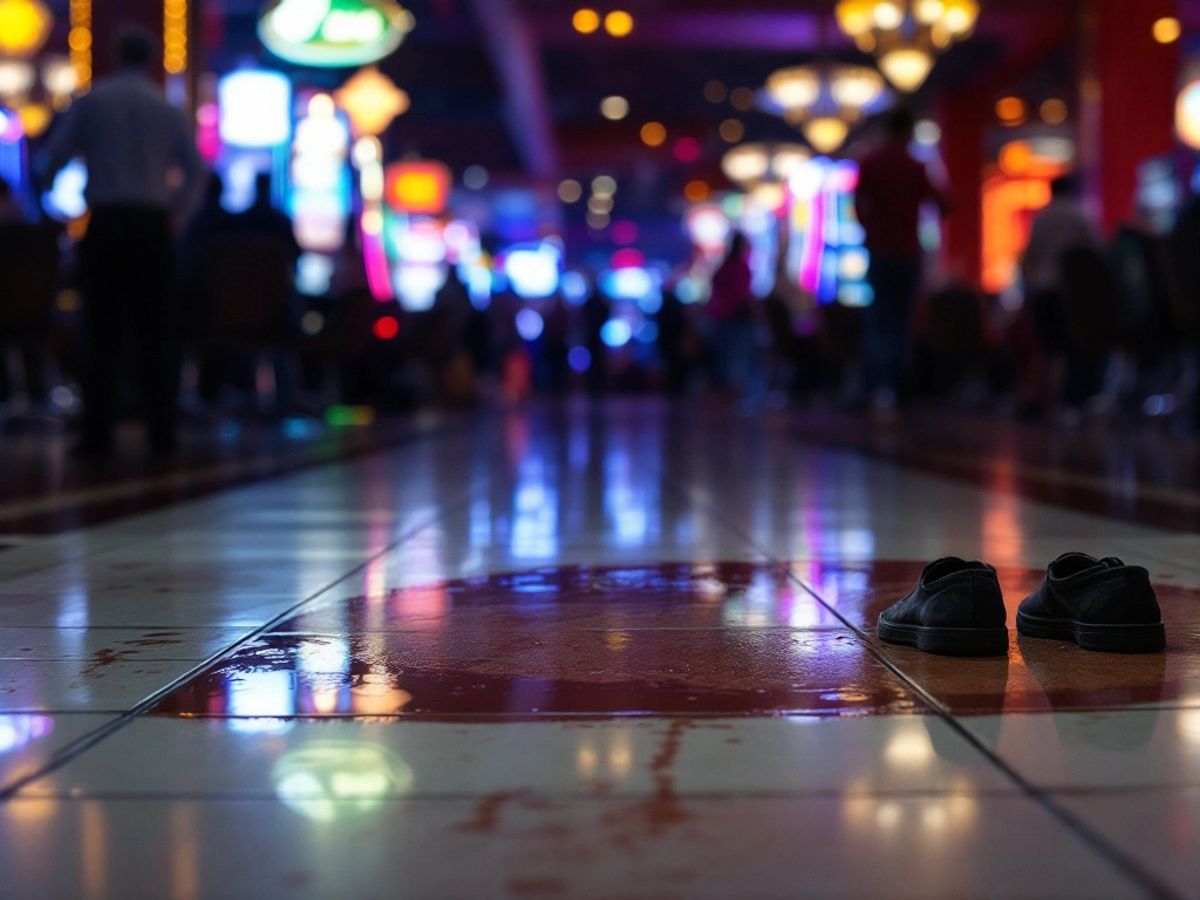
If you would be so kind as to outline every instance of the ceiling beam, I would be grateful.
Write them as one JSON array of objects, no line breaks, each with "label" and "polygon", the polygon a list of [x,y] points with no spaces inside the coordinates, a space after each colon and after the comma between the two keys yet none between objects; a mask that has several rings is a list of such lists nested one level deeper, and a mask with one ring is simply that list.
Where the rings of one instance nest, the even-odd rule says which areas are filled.
[{"label": "ceiling beam", "polygon": [[511,0],[473,0],[473,7],[483,40],[501,85],[504,97],[504,118],[518,152],[529,174],[540,180],[549,182],[557,178],[559,165],[549,99],[541,66],[538,45],[531,30],[522,18]]}]

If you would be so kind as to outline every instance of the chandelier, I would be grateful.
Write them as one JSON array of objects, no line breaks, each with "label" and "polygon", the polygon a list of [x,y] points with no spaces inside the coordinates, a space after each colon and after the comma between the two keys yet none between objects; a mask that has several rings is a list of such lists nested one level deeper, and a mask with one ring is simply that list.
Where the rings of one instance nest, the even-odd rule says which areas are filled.
[{"label": "chandelier", "polygon": [[973,30],[979,13],[978,0],[838,0],[835,11],[839,26],[864,52],[873,53],[881,71],[898,90],[908,93],[916,91],[925,81],[933,67],[936,53],[969,36]]},{"label": "chandelier", "polygon": [[835,152],[844,144],[853,123],[885,93],[886,85],[877,70],[864,66],[841,64],[826,67],[808,64],[778,70],[767,77],[765,92],[771,106],[790,123],[798,127],[807,141],[817,152],[827,154]]},{"label": "chandelier", "polygon": [[754,143],[743,143],[728,150],[721,159],[721,169],[729,179],[743,189],[749,190],[764,182],[785,182],[812,157],[802,145],[791,143],[774,144]]}]

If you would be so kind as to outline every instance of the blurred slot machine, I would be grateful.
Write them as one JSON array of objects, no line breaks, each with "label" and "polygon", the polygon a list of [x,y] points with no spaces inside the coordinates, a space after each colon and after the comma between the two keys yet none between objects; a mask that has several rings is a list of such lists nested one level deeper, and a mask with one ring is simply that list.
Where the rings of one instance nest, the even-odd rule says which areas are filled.
[{"label": "blurred slot machine", "polygon": [[849,306],[868,306],[873,296],[866,280],[869,258],[864,245],[864,232],[854,213],[854,194],[858,179],[858,166],[850,160],[832,161],[826,158],[816,158],[799,167],[790,180],[792,199],[789,219],[791,234],[787,269],[800,286],[822,304],[839,303]]},{"label": "blurred slot machine", "polygon": [[384,244],[391,267],[392,286],[402,308],[409,312],[423,312],[432,308],[438,292],[444,283],[448,264],[444,222],[440,218],[447,210],[451,181],[451,171],[442,163],[429,160],[395,162],[385,169]]},{"label": "blurred slot machine", "polygon": [[344,243],[351,212],[351,174],[348,162],[350,147],[350,130],[345,120],[337,111],[331,96],[319,93],[309,99],[305,116],[297,122],[290,163],[290,182],[287,206],[291,215],[297,241],[304,253],[301,259],[299,288],[303,294],[318,295],[327,291],[333,271],[335,256]]}]

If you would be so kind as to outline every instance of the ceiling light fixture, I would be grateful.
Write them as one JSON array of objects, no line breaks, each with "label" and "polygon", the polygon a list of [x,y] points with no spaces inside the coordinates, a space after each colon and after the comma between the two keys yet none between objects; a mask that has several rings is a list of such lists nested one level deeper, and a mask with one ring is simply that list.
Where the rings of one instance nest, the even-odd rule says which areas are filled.
[{"label": "ceiling light fixture", "polygon": [[936,53],[970,36],[978,19],[979,0],[838,0],[834,12],[841,30],[853,39],[861,50],[875,55],[880,68],[895,87],[906,93],[913,93],[925,82],[936,61]]}]

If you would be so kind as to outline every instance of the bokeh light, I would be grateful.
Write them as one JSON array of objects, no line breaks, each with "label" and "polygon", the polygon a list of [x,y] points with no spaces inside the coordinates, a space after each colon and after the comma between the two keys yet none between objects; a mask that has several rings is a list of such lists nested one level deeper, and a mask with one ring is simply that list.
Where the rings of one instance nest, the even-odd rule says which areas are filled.
[{"label": "bokeh light", "polygon": [[615,10],[608,13],[604,19],[604,26],[609,35],[617,38],[628,36],[634,29],[634,18],[629,12],[622,10]]},{"label": "bokeh light", "polygon": [[665,143],[667,136],[667,130],[662,123],[655,121],[644,123],[640,132],[641,139],[646,146],[653,147],[658,147]]},{"label": "bokeh light", "polygon": [[727,143],[736,143],[742,140],[745,135],[745,128],[740,120],[734,118],[730,118],[723,121],[719,127],[719,134],[723,141]]},{"label": "bokeh light", "polygon": [[557,195],[562,202],[570,204],[577,202],[582,198],[583,190],[581,185],[576,179],[565,179],[558,184]]},{"label": "bokeh light", "polygon": [[1027,118],[1027,107],[1024,101],[1014,95],[999,99],[995,106],[995,113],[998,119],[1006,125],[1012,126],[1020,124]]},{"label": "bokeh light", "polygon": [[673,144],[673,151],[676,158],[681,162],[689,163],[694,162],[699,159],[701,151],[700,143],[695,138],[689,137],[681,137]]},{"label": "bokeh light", "polygon": [[1064,100],[1056,98],[1051,98],[1044,101],[1039,108],[1039,113],[1043,121],[1049,124],[1055,125],[1064,123],[1067,120],[1069,112],[1067,104]]},{"label": "bokeh light", "polygon": [[688,182],[684,188],[684,195],[687,200],[691,202],[701,202],[707,199],[710,194],[710,189],[708,183],[702,180],[697,179]]},{"label": "bokeh light", "polygon": [[624,119],[629,113],[630,106],[627,99],[618,95],[613,95],[604,98],[600,104],[600,112],[607,120],[618,121]]},{"label": "bokeh light", "polygon": [[601,19],[599,15],[594,9],[588,8],[581,8],[576,11],[572,18],[572,25],[576,31],[582,34],[589,34],[593,33],[599,29],[601,23]]},{"label": "bokeh light", "polygon": [[376,338],[383,340],[391,340],[397,337],[399,333],[399,322],[395,317],[389,316],[383,316],[376,320],[373,327],[373,332]]},{"label": "bokeh light", "polygon": [[1180,20],[1174,17],[1163,17],[1155,21],[1152,26],[1152,35],[1159,44],[1170,44],[1178,41],[1182,34],[1182,28]]}]

